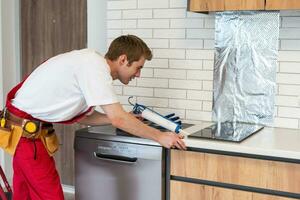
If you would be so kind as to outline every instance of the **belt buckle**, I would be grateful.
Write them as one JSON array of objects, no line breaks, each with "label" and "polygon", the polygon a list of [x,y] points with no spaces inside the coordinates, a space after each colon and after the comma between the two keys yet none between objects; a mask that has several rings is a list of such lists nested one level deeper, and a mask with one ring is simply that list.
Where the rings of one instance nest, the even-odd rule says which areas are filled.
[{"label": "belt buckle", "polygon": [[25,119],[22,124],[22,126],[23,130],[30,134],[32,134],[34,136],[39,130],[40,126],[40,122],[36,121],[28,120]]}]

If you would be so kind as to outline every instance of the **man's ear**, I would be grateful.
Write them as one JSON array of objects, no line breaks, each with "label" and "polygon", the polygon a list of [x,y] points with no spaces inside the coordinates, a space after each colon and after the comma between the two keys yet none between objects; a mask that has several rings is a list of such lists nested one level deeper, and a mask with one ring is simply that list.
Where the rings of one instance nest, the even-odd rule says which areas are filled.
[{"label": "man's ear", "polygon": [[126,64],[127,66],[128,62],[127,57],[125,54],[123,54],[119,56],[118,61],[120,65],[122,65]]}]

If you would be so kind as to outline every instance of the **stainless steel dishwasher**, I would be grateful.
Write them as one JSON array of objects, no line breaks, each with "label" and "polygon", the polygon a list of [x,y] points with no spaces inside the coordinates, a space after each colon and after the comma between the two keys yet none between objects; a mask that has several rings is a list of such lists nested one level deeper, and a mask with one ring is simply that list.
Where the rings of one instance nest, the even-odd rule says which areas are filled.
[{"label": "stainless steel dishwasher", "polygon": [[97,127],[90,127],[76,131],[74,149],[75,147],[75,196],[76,200],[165,200],[165,151],[158,143],[145,139],[130,136],[123,132],[110,126],[99,126]]}]

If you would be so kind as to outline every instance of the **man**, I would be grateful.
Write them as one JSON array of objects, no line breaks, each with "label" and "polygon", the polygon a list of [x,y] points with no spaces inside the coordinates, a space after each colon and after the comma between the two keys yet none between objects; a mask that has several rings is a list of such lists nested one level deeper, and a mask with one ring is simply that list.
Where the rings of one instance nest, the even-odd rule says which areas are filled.
[{"label": "man", "polygon": [[[62,189],[52,156],[57,149],[57,139],[51,123],[72,123],[76,122],[88,125],[110,124],[134,135],[156,141],[166,148],[176,147],[181,150],[186,148],[181,136],[171,132],[161,132],[142,123],[131,114],[124,111],[113,90],[112,80],[119,79],[123,84],[127,84],[133,79],[140,76],[141,70],[146,60],[151,60],[152,53],[145,43],[138,37],[131,35],[117,37],[111,44],[104,58],[93,50],[86,49],[73,51],[53,57],[42,64],[24,81],[10,91],[7,98],[6,111],[3,115],[1,127],[11,131],[9,142],[2,146],[6,151],[14,155],[13,161],[14,175],[13,180],[14,200],[50,200],[63,199]],[[101,106],[105,114],[92,110],[96,106]]]}]

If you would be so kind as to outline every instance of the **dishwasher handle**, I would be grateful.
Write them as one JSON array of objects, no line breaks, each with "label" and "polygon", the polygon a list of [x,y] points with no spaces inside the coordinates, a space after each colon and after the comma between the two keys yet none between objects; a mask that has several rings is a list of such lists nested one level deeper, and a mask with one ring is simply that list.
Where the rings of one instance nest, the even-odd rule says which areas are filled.
[{"label": "dishwasher handle", "polygon": [[101,160],[110,161],[121,163],[132,164],[136,163],[138,159],[137,157],[129,157],[117,155],[104,154],[100,153],[94,152],[94,157]]}]

